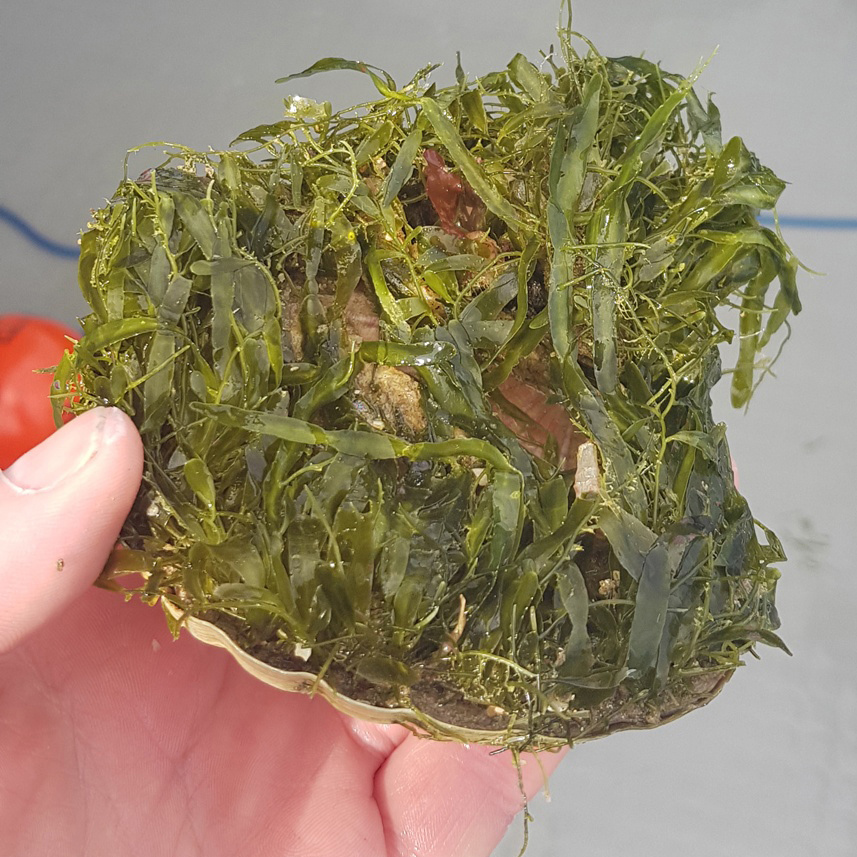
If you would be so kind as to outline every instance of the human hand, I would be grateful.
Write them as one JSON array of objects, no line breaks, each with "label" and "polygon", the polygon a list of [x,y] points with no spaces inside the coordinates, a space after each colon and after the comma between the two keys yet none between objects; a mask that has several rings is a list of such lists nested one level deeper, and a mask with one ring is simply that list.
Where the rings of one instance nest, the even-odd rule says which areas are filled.
[{"label": "human hand", "polygon": [[[369,724],[341,715],[321,699],[272,690],[244,673],[230,657],[185,635],[173,642],[159,609],[90,587],[113,546],[139,486],[143,447],[131,421],[117,410],[99,408],[77,418],[0,475],[0,854],[16,857],[64,854],[90,857],[262,855],[385,857],[477,857],[489,854],[523,803],[510,753],[490,755],[490,748],[436,742],[416,737],[403,727]],[[562,755],[522,756],[523,789],[532,798]]]}]

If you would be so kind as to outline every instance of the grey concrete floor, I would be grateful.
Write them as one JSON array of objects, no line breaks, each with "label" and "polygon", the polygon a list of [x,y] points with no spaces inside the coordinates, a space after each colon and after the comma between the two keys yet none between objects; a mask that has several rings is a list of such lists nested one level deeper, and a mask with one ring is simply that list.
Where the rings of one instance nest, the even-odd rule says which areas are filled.
[{"label": "grey concrete floor", "polygon": [[[725,389],[718,400],[719,418],[726,421],[743,488],[757,517],[780,533],[790,557],[778,592],[784,635],[796,656],[765,650],[761,661],[749,663],[711,706],[670,726],[576,747],[551,784],[552,801],[534,801],[529,855],[700,857],[852,857],[857,851],[857,643],[854,614],[857,605],[854,425],[857,414],[853,374],[857,297],[853,267],[857,230],[784,227],[785,235],[804,261],[827,276],[801,275],[804,307],[773,377],[763,383],[746,414],[730,410]],[[121,176],[125,149],[153,139],[220,148],[244,128],[278,118],[285,90],[272,82],[326,55],[353,57],[384,66],[400,81],[431,60],[446,60],[439,79],[450,80],[457,49],[471,75],[503,66],[517,50],[534,57],[554,39],[558,0],[434,0],[429,4],[393,0],[209,3],[5,0],[0,7],[0,203],[60,244],[73,245],[91,209],[111,195]],[[720,45],[700,85],[715,92],[727,134],[738,133],[790,185],[781,202],[781,215],[857,218],[857,172],[853,164],[857,119],[851,59],[857,36],[855,0],[576,0],[574,24],[607,55],[644,54],[686,74]],[[0,312],[38,313],[69,321],[86,310],[76,290],[74,261],[41,251],[0,219]],[[292,84],[300,94],[331,99],[340,106],[372,96],[365,80],[345,73]],[[496,854],[513,857],[521,844],[521,828],[515,824]]]}]

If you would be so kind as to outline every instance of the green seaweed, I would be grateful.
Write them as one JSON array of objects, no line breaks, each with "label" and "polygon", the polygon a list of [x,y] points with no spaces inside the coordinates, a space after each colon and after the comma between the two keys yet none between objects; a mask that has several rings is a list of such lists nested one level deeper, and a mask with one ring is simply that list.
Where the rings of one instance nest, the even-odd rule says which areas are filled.
[{"label": "green seaweed", "polygon": [[[401,89],[384,70],[342,58],[325,59],[283,82],[338,69],[368,74],[380,98],[344,112],[291,95],[283,120],[255,126],[222,153],[168,146],[167,160],[135,180],[127,176],[82,237],[79,281],[92,312],[83,321],[83,337],[57,371],[56,412],[110,404],[123,408],[139,426],[146,449],[144,484],[122,536],[129,550],[104,573],[106,586],[124,569],[148,573],[142,596],[167,598],[188,615],[228,614],[253,651],[309,651],[307,670],[345,676],[375,704],[418,707],[409,694],[429,684],[477,706],[507,712],[507,743],[571,740],[615,728],[609,717],[633,703],[650,706],[631,726],[713,677],[686,708],[702,703],[758,642],[779,646],[774,594],[782,553],[772,532],[757,526],[734,484],[724,430],[711,417],[710,391],[721,375],[717,347],[735,336],[720,311],[739,307],[733,402],[744,406],[753,389],[760,352],[799,306],[793,257],[780,236],[758,225],[759,209],[773,209],[784,185],[736,138],[722,142],[718,109],[693,91],[698,71],[686,79],[641,59],[577,52],[570,29],[560,29],[561,55],[537,66],[519,54],[502,70],[469,81],[459,63],[454,87],[428,86],[429,66]],[[550,403],[562,408],[579,441],[594,442],[601,472],[598,495],[575,496],[573,461],[561,461],[554,437],[535,450],[501,414],[531,419],[504,394],[504,381],[523,378],[524,365]],[[360,392],[383,369],[416,390],[421,418],[406,426]],[[427,150],[437,152],[461,190],[457,224],[444,226],[427,186]],[[373,310],[378,333],[354,335],[355,295]]]}]

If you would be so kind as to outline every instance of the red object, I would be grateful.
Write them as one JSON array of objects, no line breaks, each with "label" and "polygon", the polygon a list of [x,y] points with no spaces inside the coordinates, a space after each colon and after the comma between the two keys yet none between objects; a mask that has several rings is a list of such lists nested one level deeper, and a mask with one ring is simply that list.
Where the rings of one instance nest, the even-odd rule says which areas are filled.
[{"label": "red object", "polygon": [[446,232],[459,237],[468,237],[470,232],[478,230],[484,226],[485,205],[468,184],[446,168],[443,157],[434,149],[426,149],[423,154],[426,163],[425,172],[425,184],[427,195],[438,216],[441,226]]},{"label": "red object", "polygon": [[73,344],[67,337],[79,339],[80,333],[55,321],[19,315],[0,316],[0,469],[5,469],[24,453],[52,434],[55,429],[50,398],[53,377],[51,373],[39,374],[33,370],[56,366],[66,350],[71,350]]},{"label": "red object", "polygon": [[427,195],[439,218],[441,227],[449,233],[463,237],[465,233],[456,222],[458,211],[459,201],[464,191],[463,183],[456,175],[448,171],[441,156],[434,149],[428,149],[423,153],[426,162],[425,181]]}]

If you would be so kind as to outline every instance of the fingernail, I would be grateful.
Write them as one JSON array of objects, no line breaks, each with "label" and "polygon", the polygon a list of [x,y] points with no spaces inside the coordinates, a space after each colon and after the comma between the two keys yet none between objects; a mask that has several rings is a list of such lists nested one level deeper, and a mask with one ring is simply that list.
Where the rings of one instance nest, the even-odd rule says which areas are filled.
[{"label": "fingernail", "polygon": [[121,412],[114,408],[96,408],[77,417],[34,448],[23,455],[2,474],[6,480],[23,493],[45,491],[85,469],[104,444],[112,442],[124,429],[124,418]]}]

